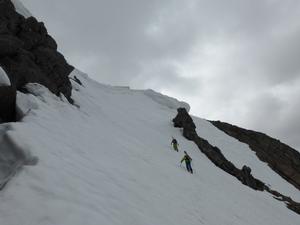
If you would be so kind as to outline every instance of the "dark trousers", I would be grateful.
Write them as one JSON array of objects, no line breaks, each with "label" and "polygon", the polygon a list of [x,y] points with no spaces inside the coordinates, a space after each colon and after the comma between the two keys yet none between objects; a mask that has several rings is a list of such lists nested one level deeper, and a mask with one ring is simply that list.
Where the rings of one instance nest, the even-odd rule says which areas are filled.
[{"label": "dark trousers", "polygon": [[186,161],[186,167],[188,172],[193,173],[193,170],[191,166],[191,162],[190,161]]}]

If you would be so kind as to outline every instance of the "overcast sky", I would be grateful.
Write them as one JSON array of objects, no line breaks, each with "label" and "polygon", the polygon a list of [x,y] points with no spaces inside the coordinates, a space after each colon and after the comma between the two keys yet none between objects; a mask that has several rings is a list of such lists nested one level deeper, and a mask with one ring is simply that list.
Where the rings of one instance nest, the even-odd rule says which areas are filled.
[{"label": "overcast sky", "polygon": [[116,85],[128,85],[133,88],[150,88],[188,102],[191,106],[191,112],[195,115],[209,119],[225,121],[248,128],[264,132],[300,150],[300,119],[299,115],[300,103],[300,0],[294,0],[159,0],[22,0],[25,6],[40,20],[44,21],[50,34],[55,38],[59,45],[59,49],[70,63],[100,82]]}]

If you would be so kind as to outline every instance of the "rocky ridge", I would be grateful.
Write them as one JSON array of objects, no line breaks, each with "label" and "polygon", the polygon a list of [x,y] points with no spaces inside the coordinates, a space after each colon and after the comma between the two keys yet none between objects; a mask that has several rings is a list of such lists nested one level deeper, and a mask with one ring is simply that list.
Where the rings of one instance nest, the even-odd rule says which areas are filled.
[{"label": "rocky ridge", "polygon": [[262,191],[266,191],[272,194],[276,200],[285,202],[288,208],[297,213],[300,214],[300,203],[295,202],[291,198],[280,193],[275,190],[270,189],[264,182],[256,178],[251,175],[251,168],[246,165],[244,165],[242,169],[239,169],[223,155],[221,150],[217,147],[212,145],[206,140],[198,136],[196,131],[196,127],[192,119],[185,108],[178,108],[176,117],[173,119],[174,127],[180,128],[184,129],[182,131],[184,137],[193,142],[198,146],[199,150],[205,154],[215,165],[224,171],[237,178],[243,184],[255,190]]},{"label": "rocky ridge", "polygon": [[265,134],[258,132],[241,128],[230,124],[219,121],[210,121],[212,124],[230,136],[248,145],[249,145],[250,149],[254,151],[260,160],[267,163],[271,169],[272,169],[287,181],[296,187],[300,192],[300,153],[294,149],[287,145]]},{"label": "rocky ridge", "polygon": [[15,109],[15,105],[16,91],[24,91],[23,87],[28,83],[38,83],[43,85],[56,95],[62,94],[72,103],[71,93],[72,89],[68,76],[74,68],[66,62],[65,58],[57,50],[57,45],[54,39],[48,34],[47,30],[42,22],[38,22],[34,17],[25,18],[24,16],[17,13],[14,4],[9,0],[0,0],[0,65],[6,72],[12,85],[8,87],[0,87],[0,115],[1,121],[7,122],[16,120]]}]

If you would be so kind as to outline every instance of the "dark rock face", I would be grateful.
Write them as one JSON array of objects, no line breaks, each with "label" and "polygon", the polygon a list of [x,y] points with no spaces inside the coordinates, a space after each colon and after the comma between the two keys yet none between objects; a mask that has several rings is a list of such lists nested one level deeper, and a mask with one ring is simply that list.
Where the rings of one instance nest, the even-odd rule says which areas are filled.
[{"label": "dark rock face", "polygon": [[251,175],[251,168],[245,165],[240,169],[236,168],[234,164],[225,158],[221,151],[218,147],[212,145],[206,140],[198,136],[196,131],[196,127],[192,119],[188,113],[184,108],[179,108],[177,116],[173,119],[174,127],[183,128],[183,136],[192,141],[197,145],[201,152],[202,152],[218,167],[235,177],[239,180],[245,185],[255,190],[263,191],[267,191],[273,195],[276,200],[282,201],[286,204],[288,208],[297,213],[300,214],[300,203],[295,202],[291,198],[284,195],[276,191],[271,189],[263,182],[257,179]]},{"label": "dark rock face", "polygon": [[271,168],[286,180],[300,190],[300,153],[294,149],[283,143],[277,140],[262,133],[244,129],[230,124],[218,121],[211,121],[212,124],[227,134],[235,138],[244,143],[248,144],[250,148],[254,151],[259,159],[267,163],[269,166]]},{"label": "dark rock face", "polygon": [[40,83],[48,88],[52,92],[58,96],[61,92],[72,104],[71,93],[72,88],[68,76],[74,68],[68,64],[62,55],[57,50],[57,45],[54,39],[48,35],[47,31],[43,23],[39,22],[33,17],[27,18],[27,19],[17,13],[13,5],[10,0],[0,0],[0,66],[6,71],[14,90],[21,90],[24,85],[30,82]]},{"label": "dark rock face", "polygon": [[185,108],[178,108],[177,111],[178,112],[177,116],[173,119],[174,127],[183,128],[183,136],[189,140],[194,140],[194,139],[197,135],[195,130],[196,128],[196,127],[192,119]]},{"label": "dark rock face", "polygon": [[16,115],[15,111],[16,97],[16,90],[13,88],[9,86],[0,86],[0,123],[3,121],[14,121],[16,120],[15,115]]}]

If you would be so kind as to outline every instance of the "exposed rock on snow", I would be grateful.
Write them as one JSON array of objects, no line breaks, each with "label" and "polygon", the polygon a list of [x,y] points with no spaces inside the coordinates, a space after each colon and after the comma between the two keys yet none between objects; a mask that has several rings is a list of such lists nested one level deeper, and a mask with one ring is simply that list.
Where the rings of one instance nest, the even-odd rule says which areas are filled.
[{"label": "exposed rock on snow", "polygon": [[194,141],[199,148],[215,165],[223,170],[239,179],[243,184],[248,186],[255,190],[263,191],[265,190],[277,197],[276,199],[285,202],[288,208],[299,214],[300,214],[300,203],[295,202],[291,198],[284,195],[276,191],[271,189],[267,186],[261,181],[255,178],[251,174],[251,168],[245,165],[243,167],[241,170],[236,168],[234,164],[226,159],[219,148],[211,145],[208,141],[198,136],[195,129],[196,127],[193,120],[184,108],[179,108],[177,116],[173,119],[174,127],[183,128],[183,136],[190,140]]},{"label": "exposed rock on snow", "polygon": [[254,151],[259,159],[266,163],[276,172],[285,179],[292,184],[300,191],[300,153],[294,149],[283,143],[262,133],[244,129],[230,124],[219,121],[211,121],[211,123],[224,132],[229,135],[235,138],[244,143],[248,144],[250,148]]},{"label": "exposed rock on snow", "polygon": [[[23,86],[29,83],[39,83],[47,87],[52,92],[57,95],[61,93],[65,95],[71,103],[71,85],[68,76],[73,69],[65,60],[63,56],[57,51],[57,45],[54,39],[48,35],[47,31],[43,23],[39,22],[33,17],[24,18],[23,16],[16,12],[14,4],[8,0],[2,0],[0,3],[0,20],[3,25],[0,29],[0,65],[5,70],[11,81],[12,85],[18,90],[22,90]],[[21,3],[18,1],[14,1],[19,10],[24,13]]]},{"label": "exposed rock on snow", "polygon": [[[97,83],[78,71],[73,71],[71,75],[79,78],[84,87],[72,80],[74,101],[80,108],[69,104],[53,94],[47,89],[37,84],[30,84],[25,87],[28,94],[18,92],[17,101],[18,107],[26,115],[20,123],[11,123],[10,133],[19,144],[39,157],[39,163],[34,167],[25,167],[6,187],[0,194],[0,223],[9,225],[30,224],[46,225],[51,224],[78,225],[93,225],[97,223],[112,225],[122,225],[143,224],[147,225],[160,224],[166,225],[183,224],[195,225],[204,224],[216,225],[223,224],[242,224],[252,225],[263,224],[270,225],[297,224],[299,216],[286,208],[284,204],[272,198],[269,193],[255,191],[241,184],[238,180],[216,167],[198,148],[194,143],[183,138],[179,129],[174,129],[169,120],[176,115],[176,110],[158,104],[141,91],[118,88]],[[178,165],[185,149],[193,159],[194,175],[188,174],[184,168]],[[219,130],[203,119],[192,117],[198,129],[199,120],[203,125],[202,129],[209,137],[211,128]],[[173,136],[179,141],[179,153],[172,150],[169,139]],[[229,140],[234,139],[220,131]],[[280,194],[279,199],[285,199]]]},{"label": "exposed rock on snow", "polygon": [[189,140],[194,140],[197,135],[196,131],[196,127],[192,119],[185,108],[178,108],[177,111],[178,112],[176,117],[173,119],[174,127],[183,128],[183,136]]}]

